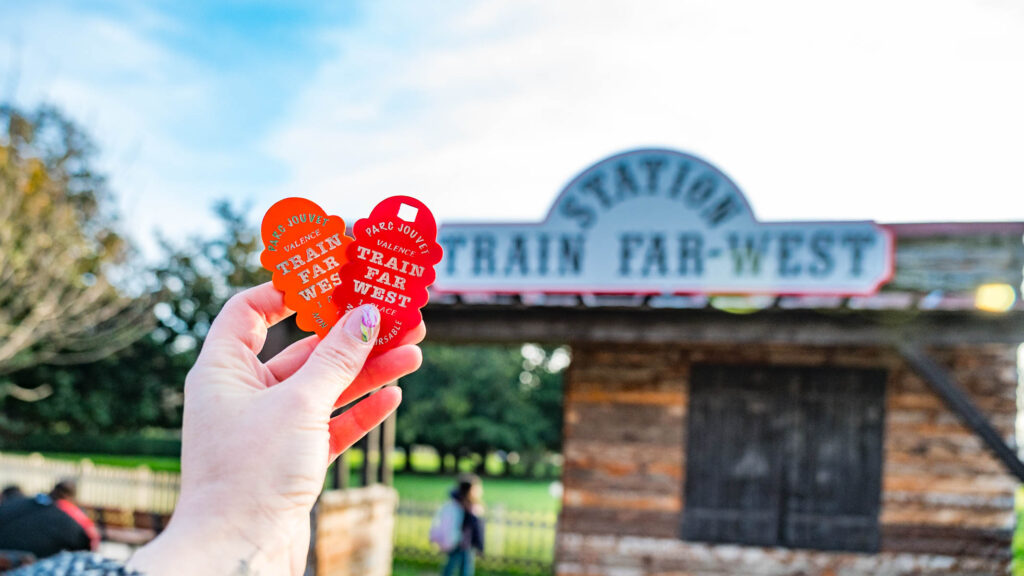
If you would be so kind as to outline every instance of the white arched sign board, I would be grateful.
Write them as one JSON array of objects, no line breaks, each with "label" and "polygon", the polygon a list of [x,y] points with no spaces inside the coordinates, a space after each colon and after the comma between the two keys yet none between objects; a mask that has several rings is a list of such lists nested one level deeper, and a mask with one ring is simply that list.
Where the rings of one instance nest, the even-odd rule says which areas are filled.
[{"label": "white arched sign board", "polygon": [[724,173],[694,155],[663,149],[640,149],[616,155],[594,164],[570,182],[558,196],[544,222],[533,224],[457,223],[442,225],[438,235],[445,255],[438,267],[434,289],[440,292],[678,294],[780,294],[863,295],[874,293],[892,276],[894,243],[891,233],[873,222],[758,222],[742,192]]}]

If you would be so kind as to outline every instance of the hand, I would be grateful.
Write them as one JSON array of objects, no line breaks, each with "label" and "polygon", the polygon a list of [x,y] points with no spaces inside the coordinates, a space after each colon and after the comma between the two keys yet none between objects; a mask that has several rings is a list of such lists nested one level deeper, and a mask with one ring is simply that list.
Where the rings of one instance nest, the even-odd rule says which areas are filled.
[{"label": "hand", "polygon": [[264,364],[257,359],[269,327],[290,315],[281,294],[269,283],[245,291],[230,299],[215,320],[196,363],[186,378],[182,444],[182,471],[180,500],[166,532],[134,555],[129,566],[152,576],[164,574],[302,574],[309,542],[309,513],[322,489],[328,464],[395,410],[402,399],[399,387],[386,387],[332,420],[330,412],[418,368],[422,356],[416,344],[426,334],[422,324],[404,338],[404,344],[366,361],[379,327],[379,316],[372,306],[359,307],[342,318],[322,341],[315,334],[294,344]]}]

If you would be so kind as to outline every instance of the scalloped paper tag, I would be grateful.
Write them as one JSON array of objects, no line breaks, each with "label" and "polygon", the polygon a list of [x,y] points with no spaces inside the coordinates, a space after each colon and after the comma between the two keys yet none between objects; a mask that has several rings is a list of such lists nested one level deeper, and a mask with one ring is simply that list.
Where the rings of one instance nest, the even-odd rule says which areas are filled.
[{"label": "scalloped paper tag", "polygon": [[381,313],[381,326],[372,354],[377,354],[396,346],[404,333],[416,327],[422,320],[420,309],[428,302],[427,287],[435,281],[435,266],[441,260],[442,250],[437,241],[437,224],[430,210],[419,200],[406,196],[394,196],[381,201],[372,211],[368,218],[357,221],[353,228],[354,240],[347,248],[347,262],[341,271],[341,284],[335,289],[333,298],[341,313],[367,303],[374,304]]},{"label": "scalloped paper tag", "polygon": [[346,262],[346,249],[353,240],[345,234],[345,222],[341,217],[327,215],[316,203],[303,198],[291,197],[277,202],[266,212],[261,227],[261,235],[265,247],[260,258],[262,266],[273,273],[272,283],[284,293],[286,305],[297,312],[296,320],[299,328],[324,337],[339,318],[338,309],[332,302],[332,293],[342,282],[341,271]]}]

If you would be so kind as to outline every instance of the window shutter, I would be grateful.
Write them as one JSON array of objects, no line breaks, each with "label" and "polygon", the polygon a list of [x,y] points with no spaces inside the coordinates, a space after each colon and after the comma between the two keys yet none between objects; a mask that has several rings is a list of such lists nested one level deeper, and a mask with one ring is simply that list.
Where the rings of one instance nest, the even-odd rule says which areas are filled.
[{"label": "window shutter", "polygon": [[682,530],[683,538],[716,542],[727,542],[766,546],[776,544],[779,536],[780,493],[782,479],[780,430],[777,424],[780,411],[779,399],[765,370],[752,370],[747,367],[695,366],[692,371],[687,450],[687,475]]},{"label": "window shutter", "polygon": [[885,371],[838,368],[696,365],[691,368],[682,536],[687,540],[833,550],[876,551],[879,545],[878,513],[880,505]]},{"label": "window shutter", "polygon": [[796,402],[799,424],[792,429],[786,457],[787,464],[785,505],[783,527],[783,543],[791,547],[859,551],[877,551],[879,544],[878,516],[880,495],[885,373],[881,371],[826,369],[805,370]]}]

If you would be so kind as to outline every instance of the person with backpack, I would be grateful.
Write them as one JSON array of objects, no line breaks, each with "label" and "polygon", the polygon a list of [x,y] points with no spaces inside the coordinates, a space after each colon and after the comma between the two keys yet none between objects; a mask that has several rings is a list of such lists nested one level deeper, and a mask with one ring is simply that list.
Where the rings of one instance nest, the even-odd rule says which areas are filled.
[{"label": "person with backpack", "polygon": [[484,530],[482,517],[483,513],[482,499],[483,489],[480,479],[475,476],[463,476],[450,494],[451,498],[438,510],[432,522],[430,530],[430,541],[441,549],[448,557],[442,570],[442,576],[473,576],[476,553],[483,553]]}]

